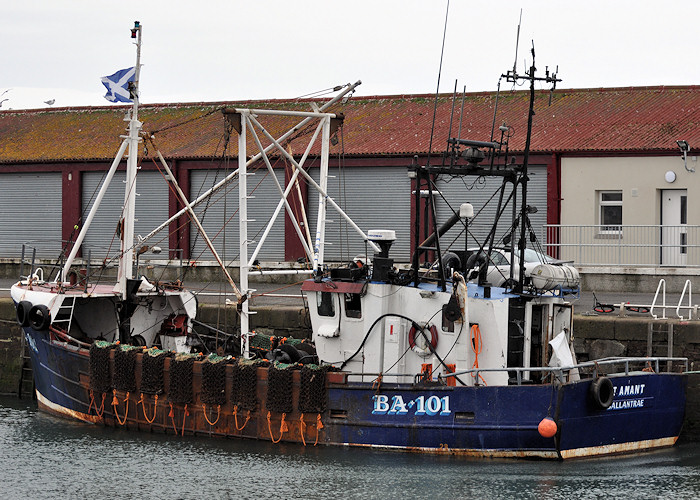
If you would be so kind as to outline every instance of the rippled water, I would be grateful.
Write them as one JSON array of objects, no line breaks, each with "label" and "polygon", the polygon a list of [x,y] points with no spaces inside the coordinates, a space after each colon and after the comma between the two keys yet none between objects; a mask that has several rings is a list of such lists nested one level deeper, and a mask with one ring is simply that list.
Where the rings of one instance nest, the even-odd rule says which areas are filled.
[{"label": "rippled water", "polygon": [[323,498],[378,499],[412,498],[545,499],[578,498],[700,498],[700,445],[686,444],[667,450],[628,457],[582,460],[569,462],[484,460],[429,456],[355,449],[288,445],[242,440],[217,440],[200,437],[179,437],[130,432],[68,421],[37,412],[34,402],[0,397],[0,498],[157,498],[161,499],[258,498],[319,499]]}]

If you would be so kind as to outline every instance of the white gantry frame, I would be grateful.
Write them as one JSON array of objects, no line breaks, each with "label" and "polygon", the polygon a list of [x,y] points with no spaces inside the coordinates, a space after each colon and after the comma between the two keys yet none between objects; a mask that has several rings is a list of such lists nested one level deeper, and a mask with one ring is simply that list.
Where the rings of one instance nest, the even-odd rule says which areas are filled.
[{"label": "white gantry frame", "polygon": [[[327,193],[328,166],[331,119],[336,118],[335,114],[316,111],[309,112],[245,109],[236,109],[230,112],[240,118],[238,152],[239,197],[240,279],[240,287],[242,295],[249,296],[252,291],[248,283],[248,274],[265,242],[281,210],[285,207],[295,230],[315,271],[321,270],[324,263],[324,249],[326,210],[329,203],[368,244],[376,251],[381,251]],[[248,213],[247,202],[250,197],[247,188],[247,169],[250,164],[247,155],[247,142],[250,134],[260,152],[255,158],[262,158],[277,188],[280,199],[252,253],[248,254],[249,246],[252,242],[248,236]],[[318,120],[318,124],[299,162],[267,131],[257,118],[266,115],[293,117],[301,117],[312,120]],[[313,246],[299,224],[288,201],[288,196],[297,182],[300,173],[318,192],[319,200],[315,240]],[[271,146],[291,164],[294,171],[285,189],[279,184],[267,155]],[[318,184],[303,167],[313,146],[321,134],[320,174]],[[242,342],[242,353],[248,358],[248,335],[250,327],[248,301],[240,302]],[[256,129],[271,143],[267,148],[263,147]]]}]

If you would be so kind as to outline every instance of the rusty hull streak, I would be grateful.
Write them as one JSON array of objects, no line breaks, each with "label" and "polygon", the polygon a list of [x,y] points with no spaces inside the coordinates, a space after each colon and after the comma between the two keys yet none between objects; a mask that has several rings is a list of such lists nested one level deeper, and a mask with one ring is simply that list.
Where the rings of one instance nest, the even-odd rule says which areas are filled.
[{"label": "rusty hull streak", "polygon": [[654,449],[674,446],[679,436],[672,437],[655,439],[607,445],[566,450],[561,451],[562,458],[566,459],[618,454],[634,451]]},{"label": "rusty hull streak", "polygon": [[45,410],[48,412],[58,416],[64,417],[66,416],[89,423],[97,424],[98,423],[103,423],[103,419],[95,415],[91,415],[65,408],[52,402],[47,399],[37,390],[36,391],[37,401],[40,408]]},{"label": "rusty hull streak", "polygon": [[556,451],[536,450],[525,451],[521,450],[472,449],[455,449],[446,447],[442,448],[414,447],[407,447],[382,445],[343,443],[342,446],[382,450],[425,454],[444,455],[483,458],[529,458],[560,459]]}]

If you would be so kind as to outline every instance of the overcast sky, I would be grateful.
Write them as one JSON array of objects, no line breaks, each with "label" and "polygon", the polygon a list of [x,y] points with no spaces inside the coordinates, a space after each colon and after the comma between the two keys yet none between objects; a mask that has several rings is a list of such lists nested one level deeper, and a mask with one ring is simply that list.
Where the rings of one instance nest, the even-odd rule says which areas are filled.
[{"label": "overcast sky", "polygon": [[[187,1],[24,0],[3,3],[0,36],[0,90],[3,109],[46,107],[45,101],[55,99],[54,106],[107,105],[99,78],[135,64],[135,50],[128,32],[136,19],[143,25],[141,93],[143,103],[167,103],[296,97],[337,85],[362,80],[358,95],[382,95],[436,92],[447,0],[356,0],[349,2],[322,0],[213,0]],[[517,0],[450,0],[440,92],[452,92],[456,81],[468,91],[494,91],[500,75],[513,67],[518,19],[523,8],[517,69],[523,72],[534,40],[538,69],[559,67],[560,88],[570,88],[700,84],[697,21],[700,17],[700,1],[601,0],[573,1]]]}]

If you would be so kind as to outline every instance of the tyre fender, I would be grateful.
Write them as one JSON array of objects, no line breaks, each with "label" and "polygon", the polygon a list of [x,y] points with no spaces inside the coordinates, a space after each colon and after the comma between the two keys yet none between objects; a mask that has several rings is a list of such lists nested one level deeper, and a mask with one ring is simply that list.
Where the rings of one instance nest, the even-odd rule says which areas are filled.
[{"label": "tyre fender", "polygon": [[613,401],[614,395],[614,389],[611,380],[607,377],[599,377],[592,381],[589,390],[589,396],[593,405],[601,409],[606,409],[610,407]]},{"label": "tyre fender", "polygon": [[32,308],[32,303],[28,301],[20,301],[16,306],[16,318],[19,325],[23,327],[29,326],[29,314]]},{"label": "tyre fender", "polygon": [[43,331],[48,329],[51,323],[50,313],[48,307],[42,304],[38,304],[33,306],[29,311],[28,320],[29,326],[35,330],[39,331]]}]

